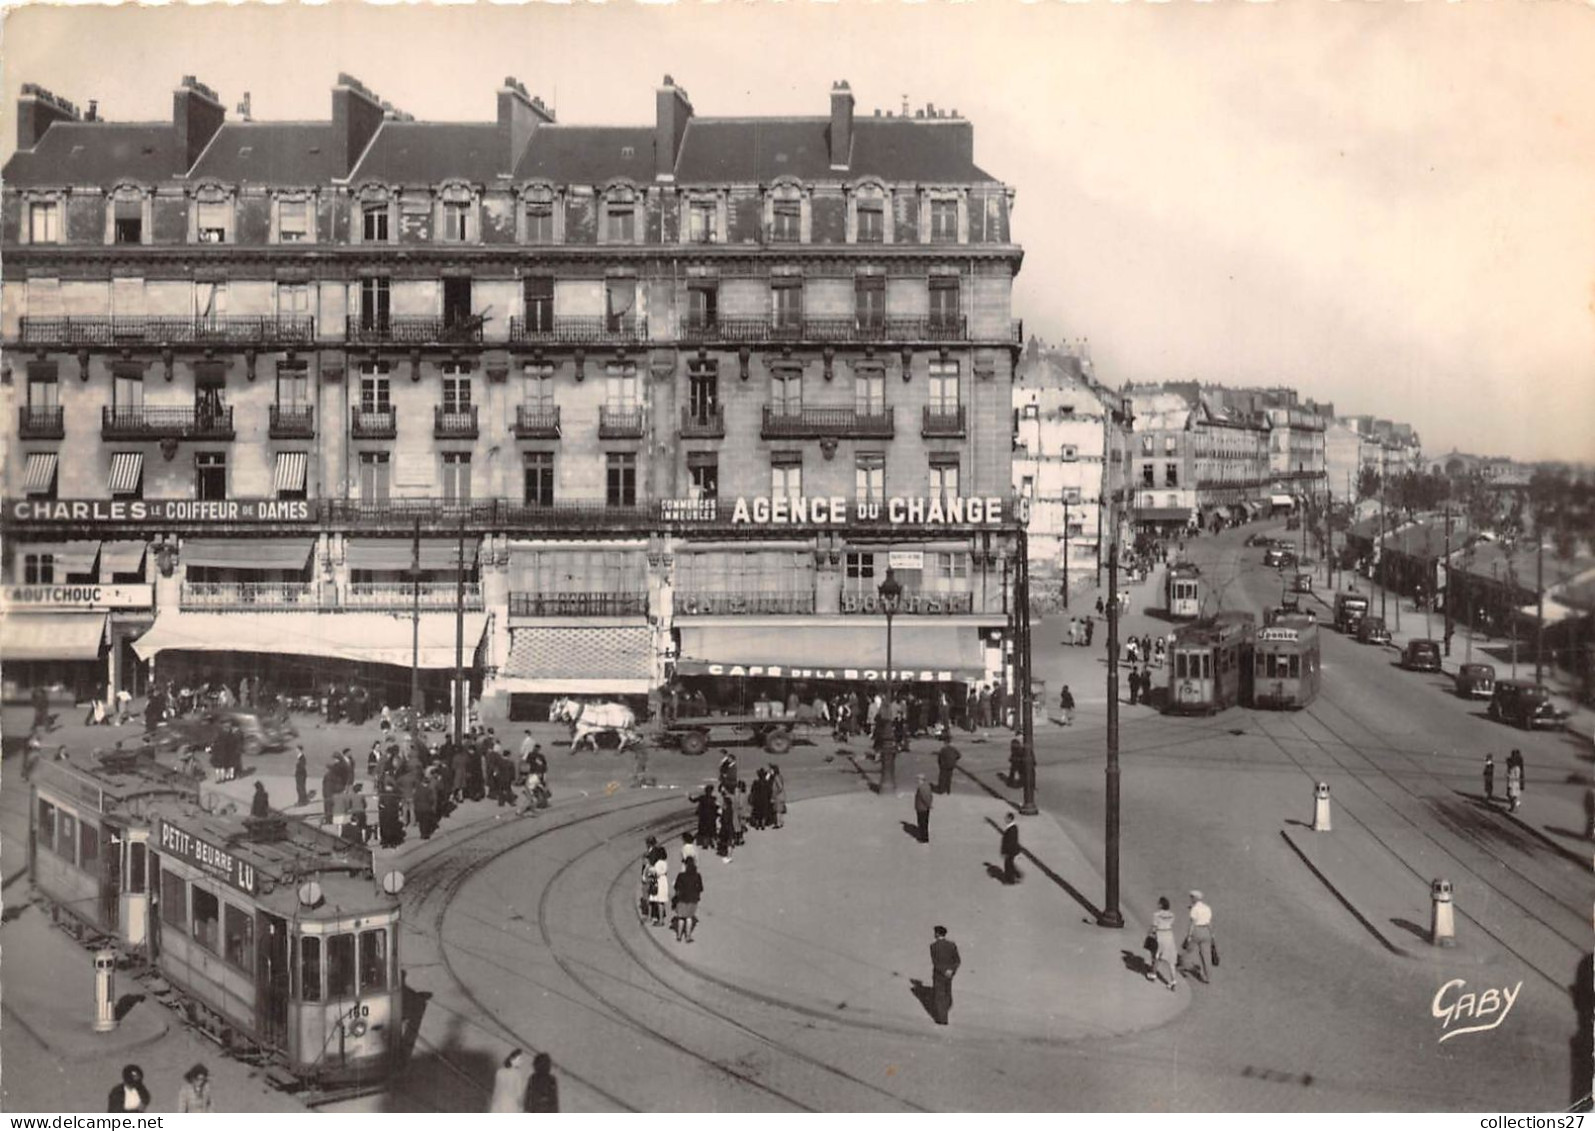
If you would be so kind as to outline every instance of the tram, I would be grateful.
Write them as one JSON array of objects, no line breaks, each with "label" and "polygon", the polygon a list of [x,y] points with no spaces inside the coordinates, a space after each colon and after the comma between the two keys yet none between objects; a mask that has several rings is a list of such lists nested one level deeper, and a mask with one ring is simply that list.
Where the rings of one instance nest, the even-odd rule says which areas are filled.
[{"label": "tram", "polygon": [[31,792],[29,856],[31,881],[57,917],[95,945],[114,944],[129,964],[155,975],[190,1021],[235,1054],[262,1061],[277,1083],[353,1092],[379,1087],[397,1067],[402,1053],[403,989],[399,963],[400,873],[375,880],[370,850],[284,816],[241,818],[207,809],[192,781],[142,755],[118,753],[94,759],[71,758],[35,766]]},{"label": "tram", "polygon": [[1163,707],[1165,713],[1215,713],[1236,705],[1250,691],[1251,661],[1255,623],[1254,615],[1244,612],[1226,612],[1177,629],[1172,650],[1168,694]]},{"label": "tram", "polygon": [[1186,562],[1177,562],[1168,568],[1165,581],[1165,606],[1170,619],[1194,620],[1200,615],[1201,583],[1200,571],[1196,565]]},{"label": "tram", "polygon": [[1256,708],[1299,709],[1309,705],[1317,695],[1321,677],[1320,645],[1316,618],[1288,613],[1272,619],[1271,623],[1257,631],[1254,637],[1252,690],[1248,705]]}]

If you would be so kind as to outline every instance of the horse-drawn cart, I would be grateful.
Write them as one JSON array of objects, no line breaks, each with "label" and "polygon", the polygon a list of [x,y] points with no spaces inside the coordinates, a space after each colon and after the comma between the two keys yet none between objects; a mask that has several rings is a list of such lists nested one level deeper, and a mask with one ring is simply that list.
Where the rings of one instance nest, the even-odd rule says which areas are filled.
[{"label": "horse-drawn cart", "polygon": [[712,742],[749,741],[771,754],[778,755],[789,751],[793,745],[795,728],[801,727],[806,732],[812,721],[794,716],[771,717],[767,716],[736,715],[732,716],[703,716],[679,718],[662,726],[662,740],[677,746],[684,754],[697,755],[704,753]]}]

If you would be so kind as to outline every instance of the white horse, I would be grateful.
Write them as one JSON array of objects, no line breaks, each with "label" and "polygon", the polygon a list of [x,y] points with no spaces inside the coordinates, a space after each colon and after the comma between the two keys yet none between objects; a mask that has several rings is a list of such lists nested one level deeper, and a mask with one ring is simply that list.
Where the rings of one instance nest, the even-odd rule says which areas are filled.
[{"label": "white horse", "polygon": [[597,736],[602,733],[612,732],[618,735],[621,751],[642,741],[636,729],[636,718],[632,708],[617,702],[585,703],[569,698],[558,698],[551,703],[549,722],[566,722],[572,729],[571,753],[575,753],[584,741],[590,741],[594,749],[598,749]]}]

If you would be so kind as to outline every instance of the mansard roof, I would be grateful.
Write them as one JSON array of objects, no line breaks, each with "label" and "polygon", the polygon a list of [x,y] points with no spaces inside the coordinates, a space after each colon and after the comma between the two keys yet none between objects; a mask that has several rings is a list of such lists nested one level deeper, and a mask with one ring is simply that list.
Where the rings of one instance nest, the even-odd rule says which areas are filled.
[{"label": "mansard roof", "polygon": [[182,176],[187,171],[171,124],[164,122],[147,123],[65,122],[51,124],[32,150],[19,150],[11,156],[0,175],[8,187],[16,188],[91,185],[109,189],[122,182],[153,184]]},{"label": "mansard roof", "polygon": [[448,123],[387,120],[383,122],[351,176],[351,183],[377,179],[391,184],[433,184],[456,179],[476,184],[491,183],[506,170],[500,130],[496,123]]},{"label": "mansard roof", "polygon": [[629,178],[640,183],[653,182],[655,171],[653,127],[540,125],[513,174],[517,182],[544,180],[559,184],[602,184],[614,178]]},{"label": "mansard roof", "polygon": [[224,124],[197,161],[190,179],[216,180],[228,184],[260,184],[290,187],[321,186],[342,175],[341,156],[331,124],[308,122],[241,122]]}]

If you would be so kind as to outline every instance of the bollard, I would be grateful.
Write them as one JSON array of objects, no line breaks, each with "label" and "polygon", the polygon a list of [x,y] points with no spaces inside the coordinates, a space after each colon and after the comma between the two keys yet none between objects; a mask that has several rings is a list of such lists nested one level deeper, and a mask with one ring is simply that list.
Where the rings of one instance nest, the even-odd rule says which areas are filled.
[{"label": "bollard", "polygon": [[118,1023],[115,1013],[115,981],[116,954],[113,950],[103,949],[96,952],[94,957],[96,1014],[92,1030],[97,1033],[106,1033],[116,1030]]},{"label": "bollard", "polygon": [[1332,831],[1330,794],[1330,786],[1324,782],[1318,782],[1315,787],[1315,798],[1314,813],[1312,829],[1316,832],[1327,832]]},{"label": "bollard", "polygon": [[1431,944],[1440,947],[1454,947],[1456,943],[1455,935],[1453,895],[1451,881],[1437,878],[1431,882],[1432,915],[1431,920]]}]

